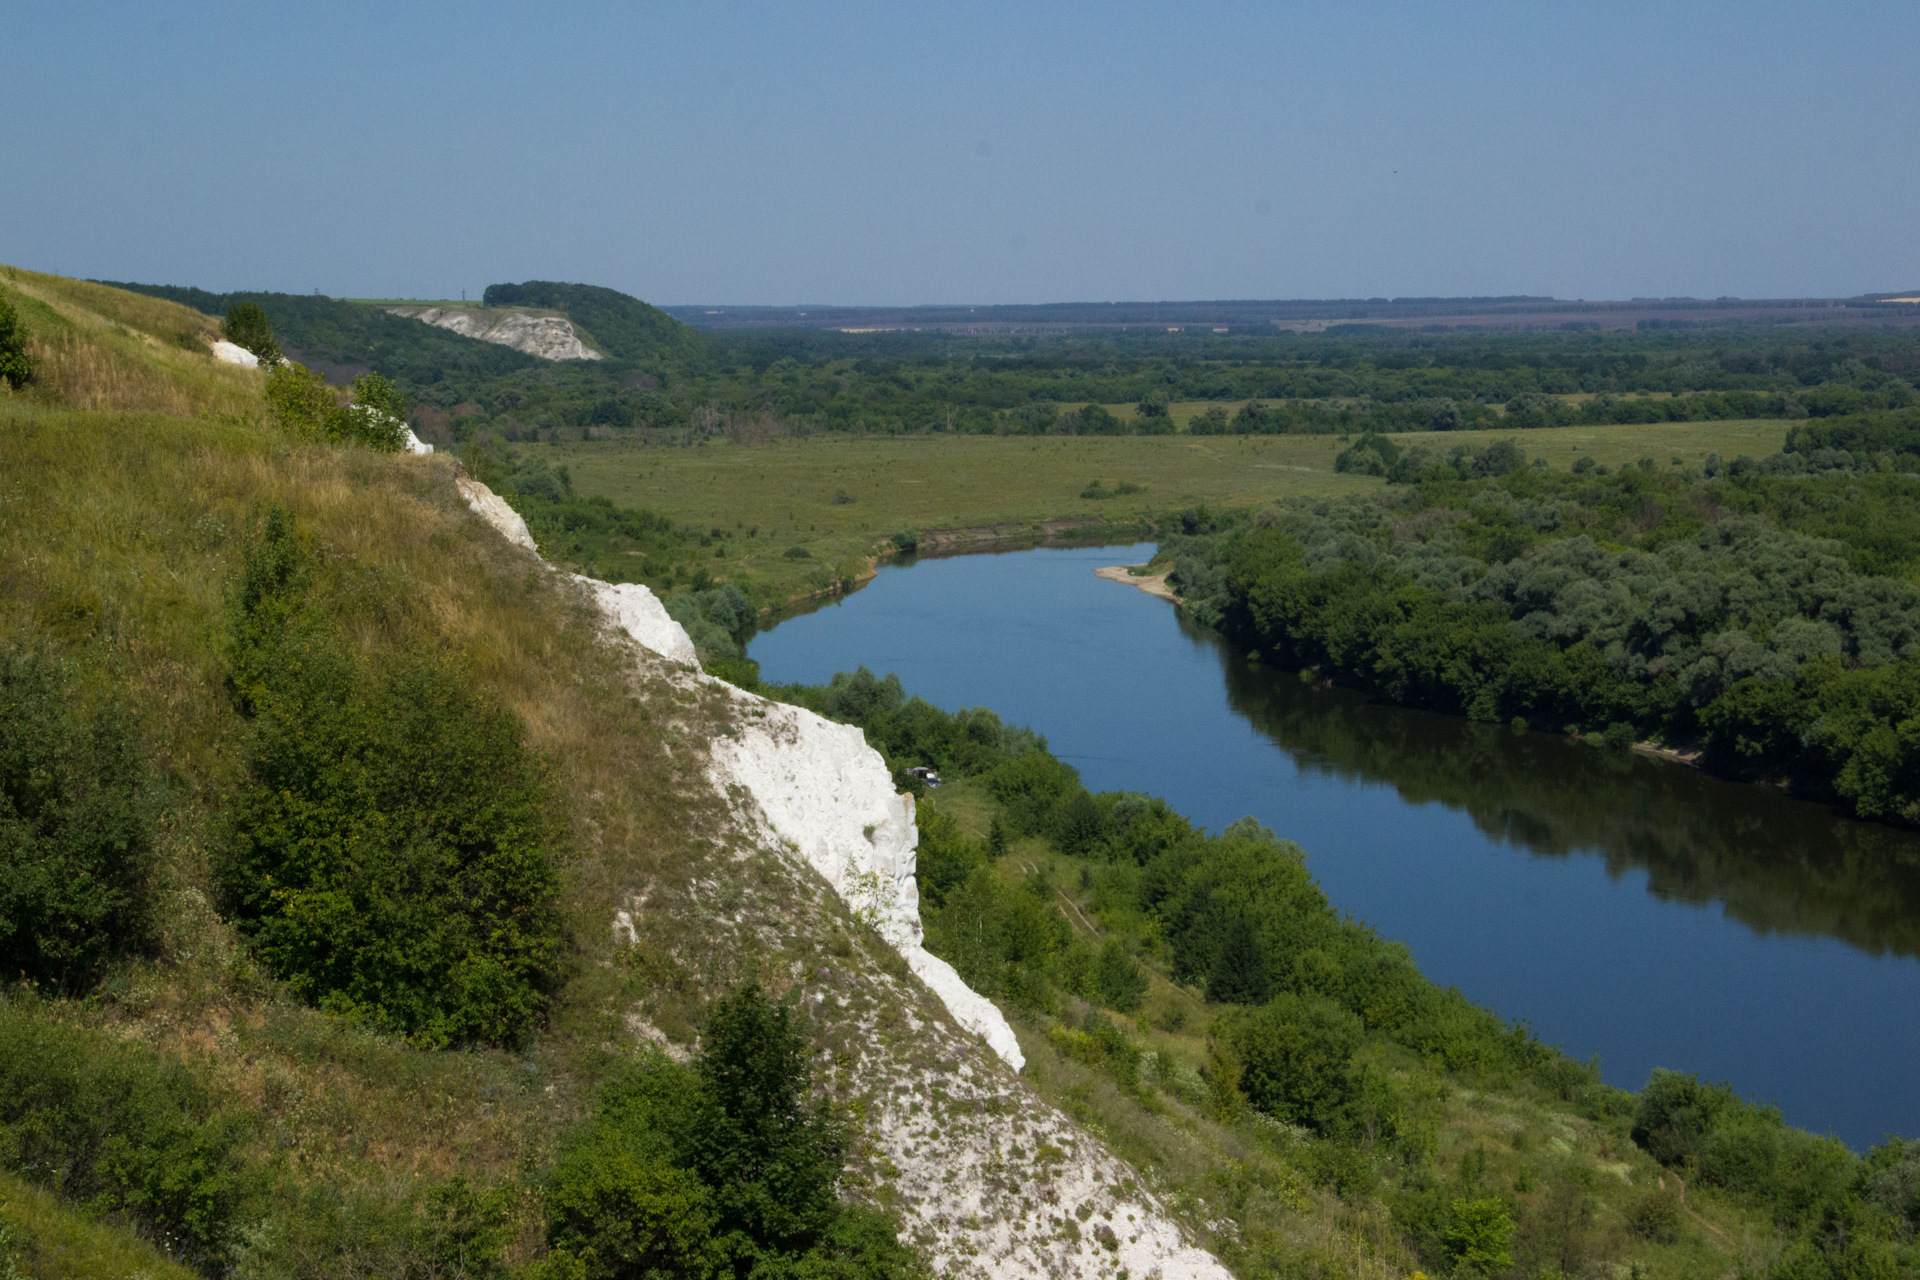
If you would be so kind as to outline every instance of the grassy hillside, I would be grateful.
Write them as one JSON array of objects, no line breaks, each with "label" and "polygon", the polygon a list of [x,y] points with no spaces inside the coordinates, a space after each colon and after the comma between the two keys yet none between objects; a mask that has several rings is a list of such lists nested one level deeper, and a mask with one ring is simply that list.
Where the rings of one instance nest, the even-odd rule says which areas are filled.
[{"label": "grassy hillside", "polygon": [[[7,400],[10,413],[55,406],[84,410],[132,410],[188,416],[210,413],[241,413],[257,407],[264,374],[215,362],[210,344],[220,336],[217,321],[177,303],[140,296],[93,283],[6,267],[0,269],[0,294],[13,304],[29,336],[27,352],[37,368],[33,383]],[[9,394],[0,382],[0,397]]]}]

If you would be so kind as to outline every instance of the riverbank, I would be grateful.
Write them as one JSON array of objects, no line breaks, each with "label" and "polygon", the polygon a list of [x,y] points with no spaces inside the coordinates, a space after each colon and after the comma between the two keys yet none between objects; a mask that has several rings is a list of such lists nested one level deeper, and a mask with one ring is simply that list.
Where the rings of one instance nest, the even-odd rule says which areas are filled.
[{"label": "riverbank", "polygon": [[1095,568],[1094,575],[1099,578],[1132,586],[1148,594],[1178,604],[1178,596],[1168,584],[1169,573],[1164,571],[1156,574],[1137,574],[1133,571],[1147,566],[1143,565],[1124,566],[1126,565]]}]

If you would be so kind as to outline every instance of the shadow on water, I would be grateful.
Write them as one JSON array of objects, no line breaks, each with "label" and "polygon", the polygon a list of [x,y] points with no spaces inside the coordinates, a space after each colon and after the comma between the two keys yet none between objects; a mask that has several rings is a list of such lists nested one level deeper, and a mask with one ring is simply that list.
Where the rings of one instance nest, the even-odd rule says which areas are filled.
[{"label": "shadow on water", "polygon": [[1557,737],[1383,705],[1352,691],[1305,685],[1296,675],[1248,662],[1232,644],[1181,615],[1181,632],[1217,653],[1230,706],[1307,772],[1390,785],[1410,804],[1436,803],[1468,815],[1484,836],[1543,857],[1600,856],[1615,880],[1634,868],[1646,871],[1650,893],[1664,901],[1722,905],[1728,916],[1763,934],[1832,937],[1873,955],[1920,956],[1920,835],[1849,819],[1774,790],[1716,779],[1672,763]]}]

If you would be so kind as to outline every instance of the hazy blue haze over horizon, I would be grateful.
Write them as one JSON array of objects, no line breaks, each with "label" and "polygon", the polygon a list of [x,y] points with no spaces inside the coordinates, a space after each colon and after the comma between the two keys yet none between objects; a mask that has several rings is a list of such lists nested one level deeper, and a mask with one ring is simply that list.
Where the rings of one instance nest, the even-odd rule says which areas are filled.
[{"label": "hazy blue haze over horizon", "polygon": [[1897,3],[1146,5],[517,6],[479,0],[465,5],[287,7],[102,3],[23,7],[8,17],[0,112],[7,128],[0,261],[79,276],[357,296],[452,297],[496,281],[549,278],[606,284],[658,303],[879,304],[1526,294],[1572,297],[1840,295],[1919,286],[1919,97],[1910,69],[1920,46],[1920,5]]}]

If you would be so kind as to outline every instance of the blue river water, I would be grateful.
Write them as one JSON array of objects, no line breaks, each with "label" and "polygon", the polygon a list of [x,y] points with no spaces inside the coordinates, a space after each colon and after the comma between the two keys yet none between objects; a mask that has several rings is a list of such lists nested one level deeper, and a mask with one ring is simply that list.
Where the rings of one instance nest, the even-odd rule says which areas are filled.
[{"label": "blue river water", "polygon": [[947,708],[982,705],[1042,733],[1093,789],[1149,791],[1213,830],[1249,814],[1300,845],[1335,907],[1408,944],[1423,971],[1583,1058],[1597,1054],[1609,1083],[1638,1089],[1656,1065],[1731,1081],[1742,1094],[1780,1104],[1790,1121],[1865,1147],[1891,1132],[1920,1134],[1920,836],[1840,819],[1822,807],[1622,752],[1376,704],[1354,694],[1306,687],[1296,675],[1259,666],[1158,598],[1094,576],[1095,567],[1146,560],[1152,545],[961,556],[886,567],[864,590],[756,636],[749,647],[766,680],[818,682],[859,665],[899,675],[909,691]]}]

